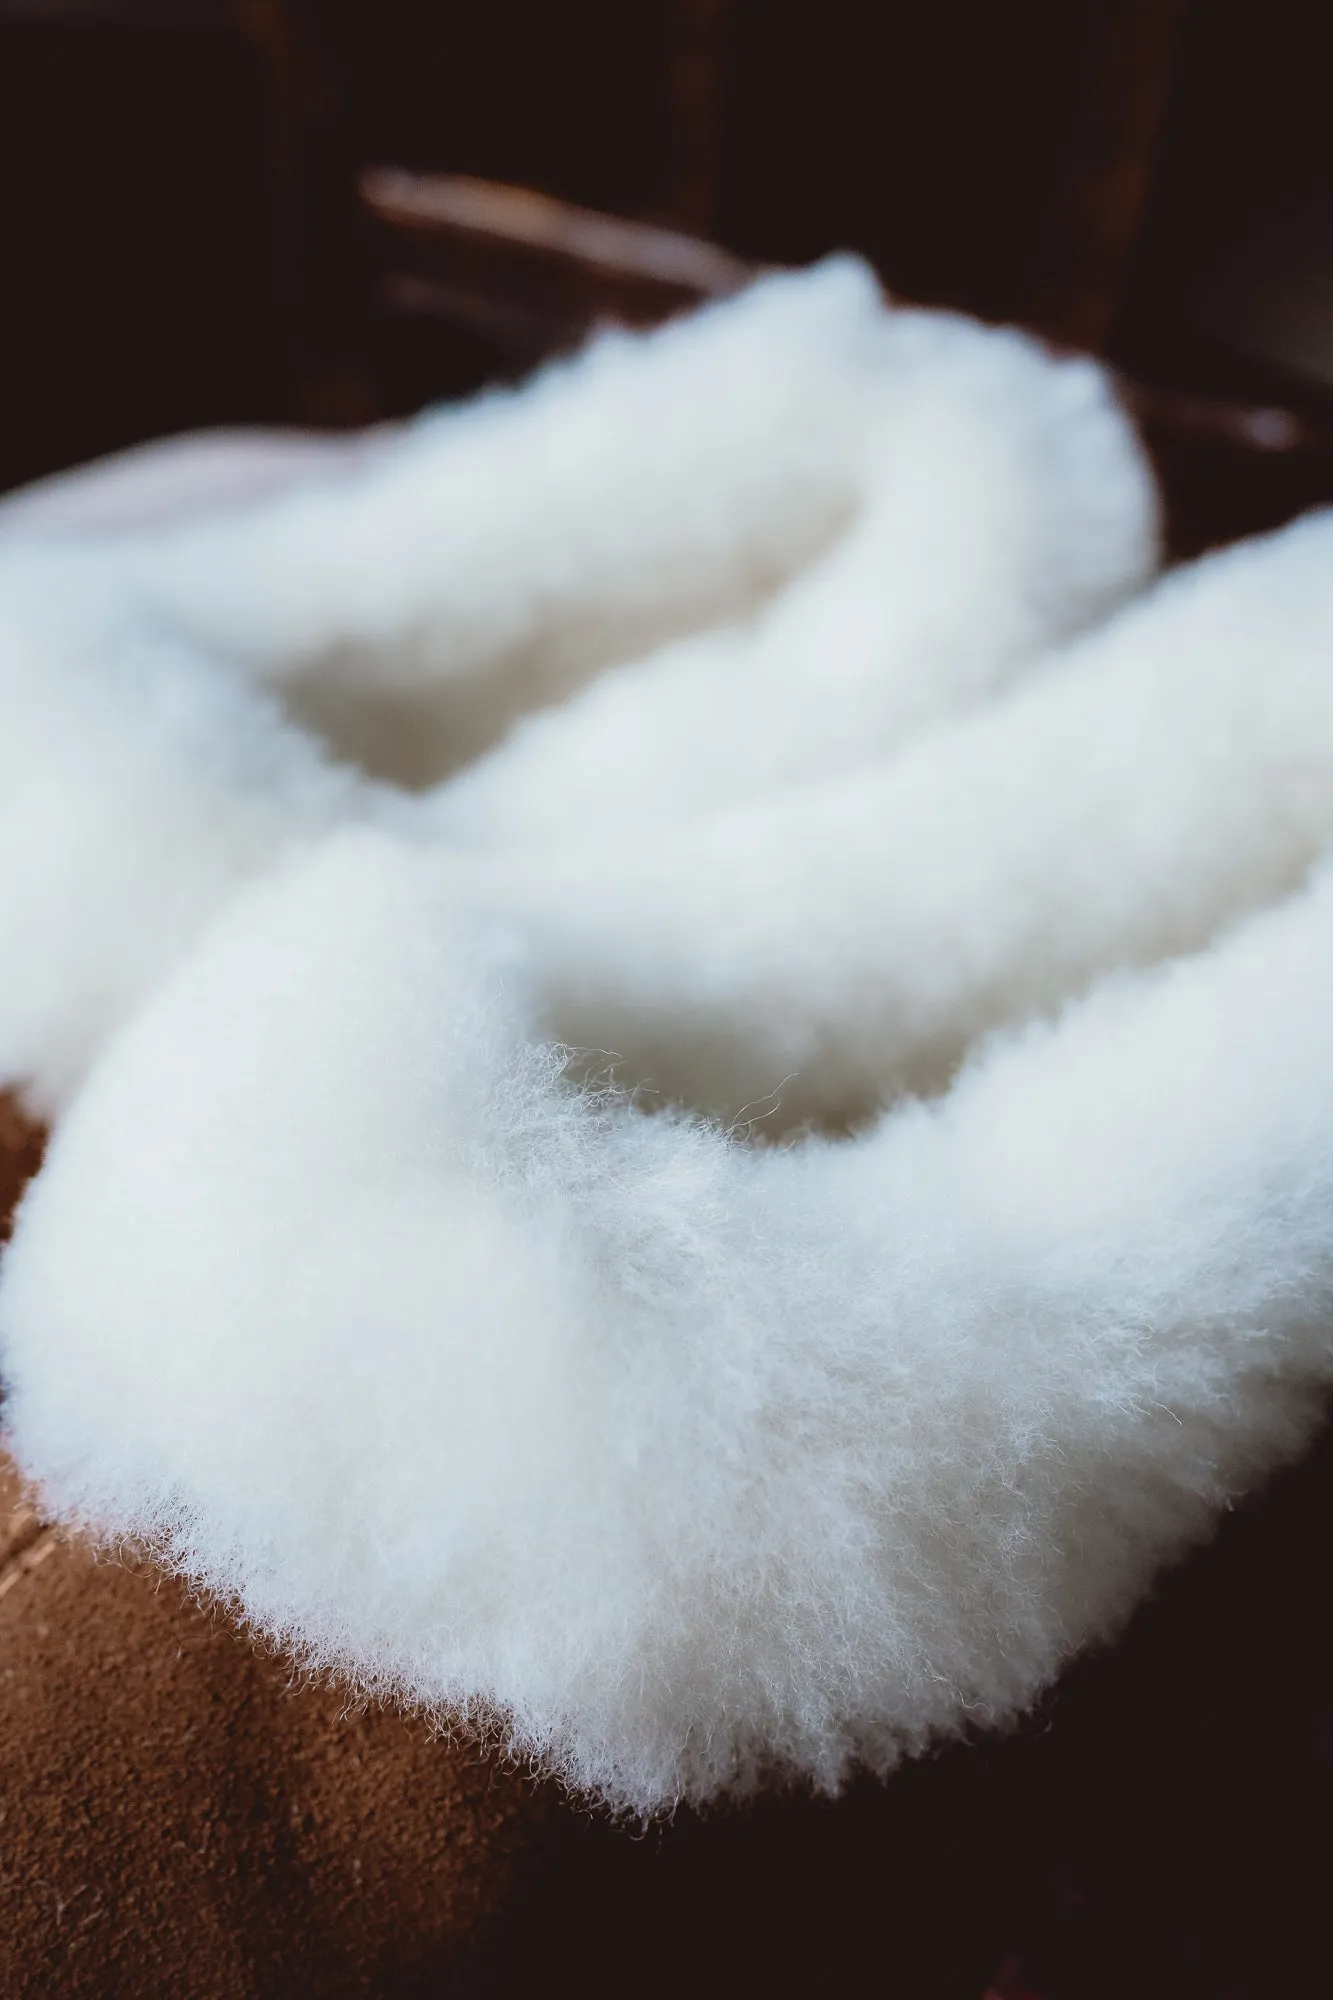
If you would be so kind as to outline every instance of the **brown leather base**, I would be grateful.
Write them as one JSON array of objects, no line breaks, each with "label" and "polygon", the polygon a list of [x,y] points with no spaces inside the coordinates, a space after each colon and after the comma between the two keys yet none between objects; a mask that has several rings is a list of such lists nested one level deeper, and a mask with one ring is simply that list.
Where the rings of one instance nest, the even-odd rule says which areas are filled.
[{"label": "brown leather base", "polygon": [[41,1163],[45,1145],[45,1132],[25,1115],[12,1095],[0,1090],[0,1245],[8,1240],[17,1203],[24,1188]]},{"label": "brown leather base", "polygon": [[9,2000],[57,2000],[57,1996],[284,1996],[402,1993],[469,1967],[509,1892],[515,1857],[545,1815],[547,1799],[468,1746],[432,1741],[423,1726],[382,1710],[348,1715],[335,1691],[291,1685],[289,1672],[143,1562],[102,1560],[35,1521],[7,1473],[0,1486],[0,1646],[0,1992]]}]

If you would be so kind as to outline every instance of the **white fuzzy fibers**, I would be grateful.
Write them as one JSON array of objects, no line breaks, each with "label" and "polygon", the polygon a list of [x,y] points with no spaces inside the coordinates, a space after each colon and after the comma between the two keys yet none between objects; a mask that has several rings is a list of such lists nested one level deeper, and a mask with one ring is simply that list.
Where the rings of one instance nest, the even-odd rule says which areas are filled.
[{"label": "white fuzzy fibers", "polygon": [[1115,984],[1049,1026],[989,1048],[937,1104],[906,1104],[858,1140],[755,1152],[703,1127],[578,1094],[525,1032],[525,972],[506,941],[459,909],[437,856],[357,833],[251,891],[109,1053],[57,1135],[0,1279],[0,1322],[11,1446],[61,1512],[156,1540],[190,1577],[236,1599],[261,1628],[372,1690],[500,1718],[512,1743],[619,1806],[642,1811],[791,1772],[831,1786],[856,1762],[881,1770],[939,1733],[1013,1715],[1085,1640],[1113,1629],[1157,1565],[1203,1532],[1214,1507],[1308,1435],[1329,1370],[1333,1250],[1333,878],[1192,959]]},{"label": "white fuzzy fibers", "polygon": [[1323,513],[1179,571],[1010,691],[901,752],[817,786],[739,806],[665,833],[633,833],[595,847],[534,850],[459,871],[479,906],[507,914],[539,966],[544,1028],[634,1089],[778,1129],[806,1119],[855,1120],[900,1092],[938,1090],[978,1035],[1056,1006],[1109,967],[1145,964],[1204,943],[1224,921],[1286,893],[1333,840],[1333,513]]},{"label": "white fuzzy fibers", "polygon": [[[372,1692],[486,1722],[575,1785],[636,1813],[792,1775],[826,1787],[968,1725],[1013,1716],[1241,1491],[1310,1435],[1333,1367],[1333,863],[1333,517],[1180,574],[1081,638],[1150,567],[1154,512],[1138,452],[1097,371],[940,316],[884,313],[865,273],[834,264],[643,339],[614,338],[514,395],[422,421],[322,477],[235,504],[151,529],[160,460],[128,473],[146,525],[109,532],[48,496],[0,519],[0,1078],[64,1115],[0,1269],[6,1441],[53,1508],[107,1536],[136,1535],[308,1661]],[[734,1117],[777,1091],[775,1119],[876,1117],[856,1138],[753,1148],[718,1126],[579,1084],[614,1063],[627,1080]],[[470,772],[412,792],[544,705]]]},{"label": "white fuzzy fibers", "polygon": [[[232,892],[284,852],[354,818],[470,844],[585,836],[632,817],[667,821],[882,753],[994,687],[1139,584],[1154,560],[1155,504],[1136,440],[1093,364],[1053,359],[1024,337],[932,314],[886,312],[864,267],[838,259],[806,274],[768,278],[734,300],[646,336],[611,335],[517,391],[429,416],[291,485],[291,446],[254,457],[215,442],[235,489],[285,478],[279,490],[137,531],[98,531],[118,503],[149,515],[173,468],[158,455],[90,476],[90,490],[35,495],[0,518],[0,1085],[19,1083],[43,1111],[66,1103],[103,1039],[178,959]],[[560,698],[617,660],[595,691],[496,750],[476,772],[419,793],[494,739],[516,713]]]}]

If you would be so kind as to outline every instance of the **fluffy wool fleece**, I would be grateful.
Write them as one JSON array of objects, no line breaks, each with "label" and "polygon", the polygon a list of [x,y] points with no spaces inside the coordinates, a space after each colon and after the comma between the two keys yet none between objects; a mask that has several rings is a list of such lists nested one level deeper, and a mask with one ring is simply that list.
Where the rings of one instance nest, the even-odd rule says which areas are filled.
[{"label": "fluffy wool fleece", "polygon": [[[472,845],[573,839],[636,819],[666,822],[880,755],[999,684],[1142,583],[1155,558],[1154,494],[1132,431],[1093,364],[1052,358],[1024,337],[935,314],[886,311],[863,267],[838,259],[805,275],[773,277],[732,301],[648,336],[611,335],[521,390],[421,419],[330,474],[197,521],[114,535],[90,530],[108,485],[151,499],[153,464],[100,476],[80,511],[58,492],[0,517],[0,859],[0,936],[0,1082],[16,1082],[47,1112],[68,1101],[101,1042],[174,963],[235,889],[283,853],[354,817]],[[418,790],[502,732],[516,709],[549,703],[615,661],[591,693],[518,732],[468,774]],[[238,479],[213,447],[220,485]]]},{"label": "fluffy wool fleece", "polygon": [[[839,265],[769,286],[649,340],[616,339],[524,391],[376,442],[340,472],[168,531],[4,522],[0,857],[41,856],[0,874],[0,1075],[65,1111],[0,1271],[5,1438],[52,1508],[106,1536],[136,1536],[302,1658],[364,1690],[474,1721],[615,1808],[640,1814],[792,1777],[830,1788],[952,1732],[1016,1715],[1079,1647],[1114,1630],[1158,1568],[1313,1430],[1333,1363],[1333,1022],[1322,999],[1333,956],[1333,516],[1171,576],[1107,618],[1151,568],[1153,504],[1137,450],[1098,373],[1009,335],[881,308],[862,274]],[[402,730],[461,758],[522,702],[548,706],[465,772],[412,794]]]},{"label": "fluffy wool fleece", "polygon": [[566,1089],[557,1057],[529,1040],[522,954],[458,907],[438,858],[363,832],[253,890],[121,1040],[72,1110],[24,1212],[0,1290],[13,1441],[61,1512],[156,1540],[170,1558],[305,1656],[376,1690],[502,1722],[510,1741],[617,1805],[642,1811],[794,1770],[832,1786],[855,1761],[879,1770],[939,1732],[1011,1716],[1075,1646],[1114,1627],[1156,1565],[1205,1529],[1212,1509],[1309,1434],[1330,1363],[1333,1172],[1333,878],[1194,959],[1124,982],[977,1058],[939,1103],[907,1103],[859,1140],[754,1150],[703,1126]]},{"label": "fluffy wool fleece", "polygon": [[1333,515],[1318,516],[1175,573],[1116,617],[962,720],[844,778],[735,808],[657,837],[460,864],[456,872],[482,907],[506,913],[539,964],[543,1027],[634,1090],[776,1127],[856,1119],[897,1093],[939,1090],[979,1034],[1052,1008],[1108,967],[1142,965],[1205,943],[1221,923],[1293,888],[1333,839]]}]

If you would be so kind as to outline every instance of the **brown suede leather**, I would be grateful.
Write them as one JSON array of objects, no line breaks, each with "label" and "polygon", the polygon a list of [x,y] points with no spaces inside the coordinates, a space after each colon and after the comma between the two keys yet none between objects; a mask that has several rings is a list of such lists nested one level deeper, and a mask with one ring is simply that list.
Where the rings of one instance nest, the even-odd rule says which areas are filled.
[{"label": "brown suede leather", "polygon": [[44,1149],[45,1136],[41,1128],[24,1115],[13,1096],[0,1090],[0,1243],[8,1240],[15,1208],[25,1185],[40,1165]]},{"label": "brown suede leather", "polygon": [[[292,2000],[309,1995],[451,1993],[470,1983],[523,1851],[550,1816],[551,1798],[466,1743],[446,1744],[414,1721],[380,1710],[348,1714],[335,1690],[292,1683],[289,1670],[142,1560],[101,1558],[44,1524],[24,1501],[12,1469],[0,1461],[0,1995],[5,2000],[142,2000]],[[0,1097],[0,1208],[4,1216],[40,1156],[40,1134]]]}]

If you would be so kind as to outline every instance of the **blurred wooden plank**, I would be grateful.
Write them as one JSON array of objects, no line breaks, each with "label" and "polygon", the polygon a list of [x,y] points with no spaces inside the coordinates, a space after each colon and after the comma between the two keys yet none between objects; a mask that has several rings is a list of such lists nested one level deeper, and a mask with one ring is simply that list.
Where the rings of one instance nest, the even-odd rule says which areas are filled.
[{"label": "blurred wooden plank", "polygon": [[669,205],[672,216],[690,229],[706,233],[716,229],[719,211],[724,107],[723,86],[727,0],[671,0],[668,75],[672,154],[672,184]]},{"label": "blurred wooden plank", "polygon": [[531,190],[451,175],[425,175],[377,166],[360,175],[361,204],[381,235],[380,303],[393,313],[439,318],[494,340],[521,361],[574,345],[603,320],[641,327],[741,289],[758,267],[699,237],[582,208]]},{"label": "blurred wooden plank", "polygon": [[1071,120],[1062,154],[1050,160],[1052,184],[1059,189],[1047,223],[1047,255],[1039,258],[1026,317],[1037,326],[1097,352],[1105,349],[1120,307],[1128,266],[1147,210],[1159,140],[1170,94],[1176,53],[1188,0],[1113,0],[1088,15],[1098,23],[1077,88],[1077,117]]},{"label": "blurred wooden plank", "polygon": [[549,256],[616,281],[654,285],[702,296],[721,296],[740,288],[753,274],[755,266],[701,237],[584,208],[532,190],[489,182],[462,175],[420,174],[390,167],[374,167],[361,174],[359,186],[364,205],[381,223],[404,231],[427,231],[437,240],[448,238]]}]

